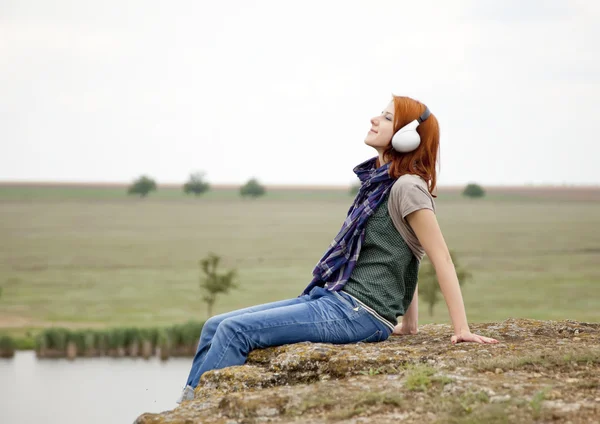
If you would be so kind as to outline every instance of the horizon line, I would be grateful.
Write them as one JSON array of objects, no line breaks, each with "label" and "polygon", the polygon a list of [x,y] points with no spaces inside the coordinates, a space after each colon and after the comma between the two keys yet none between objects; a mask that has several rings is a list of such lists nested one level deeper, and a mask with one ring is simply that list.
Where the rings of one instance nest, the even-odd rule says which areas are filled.
[{"label": "horizon line", "polygon": [[[0,187],[16,186],[17,187],[32,186],[55,187],[85,187],[94,188],[127,187],[133,183],[129,182],[67,181],[20,181],[16,180],[12,181],[0,180]],[[534,187],[540,189],[570,188],[585,189],[600,189],[600,183],[558,183],[554,184],[542,183],[529,183],[504,185],[500,184],[484,184],[474,182],[485,188],[492,189],[499,188],[503,189],[516,188],[525,188]],[[272,189],[300,189],[323,190],[346,190],[354,184],[349,184],[262,184],[265,188]],[[222,189],[234,189],[242,186],[246,183],[225,183],[215,184],[209,183],[211,188]],[[463,184],[443,185],[437,185],[436,189],[463,189],[468,183]],[[167,188],[177,188],[183,186],[184,183],[174,183],[158,183],[157,186]]]}]

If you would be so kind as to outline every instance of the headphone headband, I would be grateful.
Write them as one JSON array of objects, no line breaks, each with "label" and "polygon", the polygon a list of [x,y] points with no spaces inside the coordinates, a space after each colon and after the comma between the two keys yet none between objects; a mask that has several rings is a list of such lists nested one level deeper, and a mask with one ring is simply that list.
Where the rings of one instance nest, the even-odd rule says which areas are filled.
[{"label": "headphone headband", "polygon": [[427,106],[425,106],[425,110],[418,119],[419,123],[421,123],[425,121],[431,114],[431,113]]}]

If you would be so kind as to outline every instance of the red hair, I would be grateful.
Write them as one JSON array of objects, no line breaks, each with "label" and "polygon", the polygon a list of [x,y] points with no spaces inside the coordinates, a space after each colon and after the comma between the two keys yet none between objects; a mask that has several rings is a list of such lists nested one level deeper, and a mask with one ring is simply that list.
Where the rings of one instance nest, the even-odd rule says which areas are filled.
[{"label": "red hair", "polygon": [[[417,149],[411,152],[404,153],[398,152],[393,148],[391,142],[384,152],[384,160],[390,163],[389,173],[392,178],[397,178],[405,174],[415,174],[420,176],[427,182],[429,191],[433,197],[438,197],[433,194],[437,183],[436,166],[438,157],[439,145],[439,125],[436,117],[432,113],[425,121],[418,126],[417,131],[420,135],[421,141]],[[418,101],[408,97],[392,95],[394,104],[394,117],[393,128],[394,134],[401,128],[410,122],[418,118],[425,110],[425,105]]]}]

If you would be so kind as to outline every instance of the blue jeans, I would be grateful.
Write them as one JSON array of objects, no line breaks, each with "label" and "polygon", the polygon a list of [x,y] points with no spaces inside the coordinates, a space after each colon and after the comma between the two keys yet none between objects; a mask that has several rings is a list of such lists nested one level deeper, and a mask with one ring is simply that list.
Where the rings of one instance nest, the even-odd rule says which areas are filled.
[{"label": "blue jeans", "polygon": [[374,317],[351,297],[342,291],[333,292],[321,287],[314,287],[308,294],[295,298],[268,303],[238,310],[211,317],[207,320],[202,329],[199,342],[186,385],[196,388],[201,377],[206,371],[244,364],[251,350],[259,348],[304,342],[344,344],[362,342],[378,342],[386,340],[392,332],[390,328]]}]

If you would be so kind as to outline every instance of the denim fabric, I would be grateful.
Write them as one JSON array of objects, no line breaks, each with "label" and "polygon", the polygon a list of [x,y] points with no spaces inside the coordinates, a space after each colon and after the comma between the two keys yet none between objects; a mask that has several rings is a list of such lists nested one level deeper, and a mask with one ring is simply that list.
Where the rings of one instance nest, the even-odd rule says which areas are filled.
[{"label": "denim fabric", "polygon": [[197,349],[186,384],[197,388],[201,375],[210,370],[245,364],[249,351],[259,348],[304,342],[343,344],[362,342],[367,343],[385,341],[390,335],[392,330],[374,317],[351,297],[343,292],[331,291],[321,287],[314,287],[309,293],[295,298],[268,303],[238,310],[212,317],[204,324]]}]

